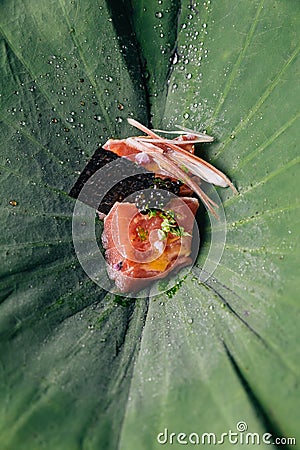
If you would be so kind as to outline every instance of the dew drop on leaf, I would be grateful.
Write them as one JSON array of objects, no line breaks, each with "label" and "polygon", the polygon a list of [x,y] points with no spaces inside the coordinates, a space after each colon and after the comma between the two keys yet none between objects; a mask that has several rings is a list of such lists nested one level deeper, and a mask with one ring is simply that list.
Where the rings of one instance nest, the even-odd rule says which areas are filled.
[{"label": "dew drop on leaf", "polygon": [[178,54],[179,53],[175,52],[173,57],[172,62],[173,65],[177,64],[178,60]]}]

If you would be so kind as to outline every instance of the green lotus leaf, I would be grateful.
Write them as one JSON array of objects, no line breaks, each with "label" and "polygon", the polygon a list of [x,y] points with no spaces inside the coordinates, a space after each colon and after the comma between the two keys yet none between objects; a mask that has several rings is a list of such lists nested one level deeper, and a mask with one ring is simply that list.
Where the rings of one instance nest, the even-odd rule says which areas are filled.
[{"label": "green lotus leaf", "polygon": [[[208,447],[211,432],[224,448],[243,448],[242,438],[254,439],[253,448],[266,448],[269,442],[289,448],[298,448],[290,438],[299,439],[299,345],[298,308],[299,250],[298,139],[300,94],[299,81],[300,4],[294,1],[186,1],[64,1],[2,0],[0,5],[1,53],[1,141],[0,170],[2,222],[0,284],[0,433],[2,450],[157,449],[166,441],[165,447],[180,448],[190,439],[191,447],[199,437]],[[229,176],[239,192],[217,188],[226,216],[227,235],[224,251],[214,273],[204,281],[200,275],[223,222],[211,221],[203,209],[200,222],[201,246],[197,262],[175,287],[147,299],[124,299],[103,290],[85,274],[75,254],[72,239],[72,219],[75,200],[68,194],[97,147],[111,137],[124,137],[140,133],[130,127],[125,118],[133,117],[145,124],[170,130],[179,125],[214,135],[214,143],[199,145],[195,151]],[[238,444],[230,442],[230,431],[237,434]]]}]

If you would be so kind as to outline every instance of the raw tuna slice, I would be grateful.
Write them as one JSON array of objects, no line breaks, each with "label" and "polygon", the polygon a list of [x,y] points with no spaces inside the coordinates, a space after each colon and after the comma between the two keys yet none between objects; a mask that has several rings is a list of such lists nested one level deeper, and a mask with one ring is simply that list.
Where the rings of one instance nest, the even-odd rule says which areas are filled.
[{"label": "raw tuna slice", "polygon": [[[167,276],[170,272],[191,264],[192,260],[190,256],[191,252],[192,237],[195,215],[199,205],[197,198],[183,197],[178,197],[171,200],[166,206],[165,211],[154,210],[149,214],[141,214],[134,204],[116,202],[104,220],[104,228],[102,239],[106,257],[108,274],[111,279],[115,281],[116,286],[120,292],[136,292],[155,281]],[[166,214],[175,219],[176,225],[171,226],[170,231],[166,231]]]}]

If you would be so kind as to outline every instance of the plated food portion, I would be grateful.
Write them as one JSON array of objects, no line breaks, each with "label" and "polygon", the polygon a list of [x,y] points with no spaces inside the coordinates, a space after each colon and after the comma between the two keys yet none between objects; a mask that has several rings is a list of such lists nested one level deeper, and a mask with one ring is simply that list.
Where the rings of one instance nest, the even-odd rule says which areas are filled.
[{"label": "plated food portion", "polygon": [[120,292],[136,292],[148,285],[149,283],[165,277],[172,271],[177,270],[192,263],[192,259],[190,257],[195,214],[199,205],[197,199],[192,197],[183,197],[181,198],[174,198],[166,204],[164,210],[153,208],[140,211],[134,203],[124,202],[115,204],[104,220],[104,228],[102,239],[107,265],[108,275],[115,283]]},{"label": "plated food portion", "polygon": [[[97,214],[103,222],[102,242],[104,250],[108,276],[114,283],[119,293],[135,293],[152,283],[184,267],[192,264],[193,242],[193,232],[195,225],[195,216],[199,206],[199,199],[203,202],[210,213],[217,217],[216,204],[203,190],[202,181],[224,187],[229,186],[235,191],[231,181],[220,171],[194,154],[194,144],[200,142],[212,142],[212,137],[183,128],[170,132],[150,130],[135,120],[128,119],[129,123],[145,134],[124,139],[110,139],[95,153],[93,163],[97,169],[101,169],[101,175],[92,182],[93,192],[80,200],[92,205],[97,204]],[[79,191],[91,174],[88,166],[86,173],[79,181]],[[160,135],[175,134],[174,138],[165,138]],[[76,197],[74,187],[70,194]]]},{"label": "plated food portion", "polygon": [[200,186],[202,180],[215,185],[223,187],[230,186],[235,193],[237,191],[231,182],[223,173],[207,162],[200,158],[194,155],[194,144],[202,142],[209,142],[213,141],[213,137],[184,128],[172,132],[161,131],[161,133],[172,134],[178,134],[179,136],[171,140],[162,137],[133,119],[128,119],[128,122],[133,126],[144,132],[147,135],[143,137],[132,137],[121,140],[109,139],[103,147],[104,149],[126,158],[144,167],[150,171],[160,175],[172,177],[182,182],[201,199],[210,212],[217,216],[215,209],[217,205],[204,193]]}]

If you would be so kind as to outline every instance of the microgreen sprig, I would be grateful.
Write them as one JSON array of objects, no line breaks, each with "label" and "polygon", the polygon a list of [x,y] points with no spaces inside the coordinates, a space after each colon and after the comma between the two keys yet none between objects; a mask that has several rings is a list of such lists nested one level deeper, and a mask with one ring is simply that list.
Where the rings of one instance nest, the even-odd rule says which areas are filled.
[{"label": "microgreen sprig", "polygon": [[161,238],[162,240],[166,238],[167,238],[168,233],[170,233],[176,236],[180,237],[187,236],[191,236],[191,234],[185,231],[184,227],[178,225],[175,218],[175,212],[171,210],[164,211],[160,211],[155,209],[149,209],[147,210],[148,214],[149,219],[150,218],[158,216],[162,218],[163,220],[161,224]]}]

